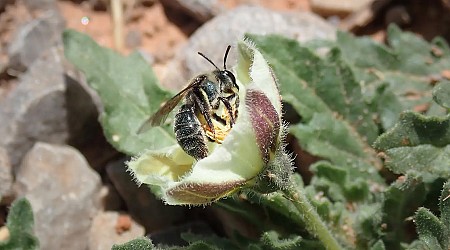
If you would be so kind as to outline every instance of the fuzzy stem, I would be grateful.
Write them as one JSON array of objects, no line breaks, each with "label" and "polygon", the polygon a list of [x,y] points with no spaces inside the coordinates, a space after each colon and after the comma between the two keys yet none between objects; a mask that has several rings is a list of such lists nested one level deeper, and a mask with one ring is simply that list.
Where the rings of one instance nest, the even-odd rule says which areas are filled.
[{"label": "fuzzy stem", "polygon": [[303,215],[301,219],[304,220],[305,224],[307,227],[308,232],[319,239],[325,247],[326,249],[333,250],[342,250],[343,248],[338,244],[337,240],[333,237],[323,221],[322,220],[314,207],[310,203],[302,190],[298,191],[292,184],[290,187],[283,191],[286,196],[293,204],[302,215]]}]

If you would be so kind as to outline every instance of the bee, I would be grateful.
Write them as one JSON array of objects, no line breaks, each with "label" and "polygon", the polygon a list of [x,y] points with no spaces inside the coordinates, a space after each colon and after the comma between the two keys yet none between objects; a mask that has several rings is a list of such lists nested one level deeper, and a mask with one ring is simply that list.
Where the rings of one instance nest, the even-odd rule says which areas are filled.
[{"label": "bee", "polygon": [[238,113],[239,101],[239,87],[236,82],[236,78],[231,71],[227,70],[226,65],[227,57],[231,46],[227,46],[223,61],[223,70],[219,69],[210,59],[200,52],[197,53],[212,64],[216,69],[211,72],[199,75],[191,80],[187,86],[169,100],[141,126],[137,133],[141,133],[152,127],[161,125],[166,119],[168,115],[178,104],[182,99],[183,102],[175,116],[174,125],[174,132],[178,143],[185,152],[197,160],[207,157],[208,153],[207,141],[221,143],[236,121]]}]

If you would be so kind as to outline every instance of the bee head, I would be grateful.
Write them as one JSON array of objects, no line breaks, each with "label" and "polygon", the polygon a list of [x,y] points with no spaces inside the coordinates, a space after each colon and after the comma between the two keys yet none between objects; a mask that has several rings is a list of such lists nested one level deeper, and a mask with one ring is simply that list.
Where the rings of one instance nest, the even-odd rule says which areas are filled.
[{"label": "bee head", "polygon": [[215,74],[217,78],[217,80],[221,83],[221,87],[224,92],[227,93],[233,93],[239,91],[239,88],[236,82],[236,79],[234,75],[231,71],[225,69],[225,70],[216,71]]},{"label": "bee head", "polygon": [[200,55],[213,65],[216,69],[213,73],[216,77],[219,82],[220,82],[222,90],[225,92],[236,92],[240,89],[236,83],[236,79],[233,73],[226,68],[226,63],[227,57],[231,47],[229,44],[228,46],[225,53],[223,63],[223,70],[219,69],[210,59],[200,52],[197,53]]}]

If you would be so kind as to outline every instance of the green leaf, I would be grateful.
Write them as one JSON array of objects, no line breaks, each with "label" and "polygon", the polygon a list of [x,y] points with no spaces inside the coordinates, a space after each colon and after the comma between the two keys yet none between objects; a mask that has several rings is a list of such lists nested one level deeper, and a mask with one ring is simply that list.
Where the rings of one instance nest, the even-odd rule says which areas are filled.
[{"label": "green leaf", "polygon": [[[374,107],[378,107],[378,115],[384,129],[390,129],[394,124],[391,119],[399,116],[402,111],[407,110],[432,111],[440,115],[445,113],[444,108],[437,109],[430,96],[436,75],[440,75],[443,70],[450,68],[450,55],[448,46],[443,39],[435,39],[431,44],[411,32],[403,32],[394,25],[388,27],[387,41],[389,45],[380,44],[369,38],[356,38],[348,33],[338,32],[337,40],[335,45],[341,50],[344,60],[350,65],[357,79],[363,86],[363,95],[372,103]],[[386,93],[393,93],[394,95],[388,94],[388,102],[386,102]],[[378,88],[385,88],[381,93]]]},{"label": "green leaf", "polygon": [[328,162],[323,161],[319,161],[311,166],[311,171],[316,174],[313,178],[312,183],[316,188],[317,191],[323,191],[327,196],[336,201],[347,201],[352,202],[368,198],[369,192],[369,187],[366,179],[356,177],[353,177],[358,179],[352,179],[348,178],[348,170],[342,167],[338,167],[333,165]]},{"label": "green leaf", "polygon": [[376,169],[382,167],[370,145],[375,139],[378,134],[378,129],[370,113],[371,107],[364,101],[362,89],[349,66],[344,62],[338,49],[332,49],[324,59],[316,55],[307,47],[300,46],[297,41],[274,35],[267,36],[247,35],[257,46],[271,65],[280,83],[280,90],[283,97],[283,101],[289,103],[302,118],[301,123],[291,125],[290,132],[297,138],[303,149],[316,156],[326,159],[335,164],[343,166],[351,165],[361,177],[365,176],[381,182]]},{"label": "green leaf", "polygon": [[144,250],[151,250],[155,249],[155,248],[152,243],[151,240],[145,237],[141,237],[130,241],[123,244],[117,244],[113,245],[112,250],[137,250],[135,249]]},{"label": "green leaf", "polygon": [[440,210],[441,214],[439,218],[432,213],[427,209],[422,207],[417,210],[415,217],[415,222],[420,242],[419,246],[423,246],[426,249],[441,249],[445,250],[449,249],[450,245],[450,201],[449,197],[450,193],[450,181],[444,184],[441,194],[440,201]]},{"label": "green leaf", "polygon": [[417,177],[421,177],[425,179],[440,177],[445,178],[450,178],[450,144],[450,115],[444,118],[434,117],[428,117],[412,112],[403,113],[399,122],[393,129],[380,136],[374,144],[375,148],[383,153],[383,156],[386,160],[387,167],[396,173],[407,174]]},{"label": "green leaf", "polygon": [[389,249],[400,249],[400,242],[411,242],[413,235],[411,235],[408,229],[412,222],[409,218],[413,216],[418,207],[424,203],[427,192],[425,184],[414,179],[405,177],[398,179],[384,192],[383,215],[383,223],[385,224],[383,232],[383,240],[388,250]]},{"label": "green leaf", "polygon": [[441,214],[440,218],[443,224],[446,225],[450,238],[450,181],[449,181],[444,184],[444,185],[441,193],[439,205]]},{"label": "green leaf", "polygon": [[261,245],[262,245],[262,249],[273,250],[308,249],[324,249],[324,247],[319,243],[315,241],[310,241],[302,239],[302,237],[294,235],[290,235],[290,236],[286,238],[282,238],[278,232],[274,231],[268,231],[263,234],[260,239]]},{"label": "green leaf", "polygon": [[225,238],[221,238],[217,236],[213,235],[204,235],[189,233],[182,233],[181,236],[184,240],[191,244],[187,247],[185,249],[193,250],[198,249],[235,249],[238,247],[230,240]]},{"label": "green leaf", "polygon": [[15,249],[19,250],[20,249],[27,250],[38,249],[39,245],[38,239],[34,235],[33,229],[34,223],[34,219],[32,210],[31,206],[29,202],[26,198],[22,198],[15,201],[12,205],[9,212],[6,225],[9,231],[10,236],[8,240],[4,241],[5,242],[0,241],[0,249],[9,250]]},{"label": "green leaf", "polygon": [[384,250],[386,249],[384,244],[382,240],[378,240],[370,249],[371,250]]},{"label": "green leaf", "polygon": [[417,231],[419,235],[419,239],[425,243],[430,249],[441,249],[445,250],[448,249],[448,243],[449,239],[448,230],[444,224],[439,220],[439,218],[432,214],[428,209],[424,208],[419,208],[416,214],[415,218],[415,222],[417,227]]},{"label": "green leaf", "polygon": [[88,84],[97,92],[101,99],[104,107],[100,119],[106,138],[116,149],[130,155],[137,155],[147,149],[153,149],[171,145],[175,143],[169,124],[160,127],[156,127],[143,134],[137,134],[137,130],[148,117],[159,108],[161,103],[171,97],[171,93],[162,89],[158,84],[152,70],[142,57],[137,53],[124,57],[107,48],[100,47],[88,36],[73,30],[66,30],[63,34],[64,48],[66,58],[85,74]]},{"label": "green leaf", "polygon": [[434,87],[433,92],[433,97],[436,102],[440,105],[445,108],[450,109],[450,81],[442,81],[441,83]]}]

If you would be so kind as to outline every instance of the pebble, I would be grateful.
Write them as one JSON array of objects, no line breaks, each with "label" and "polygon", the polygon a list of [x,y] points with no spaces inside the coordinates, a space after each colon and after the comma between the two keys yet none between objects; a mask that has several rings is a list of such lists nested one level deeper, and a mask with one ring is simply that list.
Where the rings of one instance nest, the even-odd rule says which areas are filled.
[{"label": "pebble", "polygon": [[54,145],[38,142],[26,155],[16,175],[16,191],[19,196],[24,196],[31,202],[35,221],[34,230],[40,242],[40,249],[59,249],[72,250],[86,249],[88,245],[89,230],[91,226],[91,219],[98,211],[99,204],[98,195],[100,188],[100,176],[90,168],[84,157],[75,149],[69,146]]},{"label": "pebble", "polygon": [[[96,215],[93,220],[92,225],[89,232],[89,250],[110,250],[114,244],[122,244],[139,237],[144,236],[145,232],[144,228],[133,220],[129,215],[113,211],[106,212],[101,212]],[[121,228],[120,232],[116,229]]]},{"label": "pebble", "polygon": [[168,206],[154,196],[148,187],[144,185],[138,186],[126,170],[124,159],[122,159],[107,165],[106,169],[108,176],[122,198],[125,202],[129,212],[137,222],[144,226],[148,232],[150,232],[170,225],[174,222],[183,218],[185,208],[178,206]]},{"label": "pebble", "polygon": [[188,80],[201,73],[213,70],[213,66],[197,54],[198,51],[203,53],[220,67],[223,63],[223,58],[225,50],[228,45],[232,45],[229,57],[227,61],[227,65],[234,65],[236,61],[235,50],[237,41],[243,38],[245,33],[260,34],[279,34],[302,42],[314,39],[331,39],[335,38],[336,28],[317,15],[305,12],[297,12],[293,13],[272,11],[261,7],[253,6],[243,6],[224,13],[212,19],[199,28],[190,38],[186,45],[179,49],[177,55],[169,65],[166,71],[167,73],[163,78],[162,82],[165,86],[176,90],[187,84]]}]

